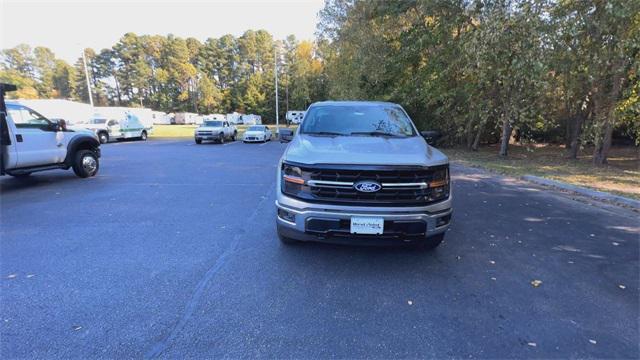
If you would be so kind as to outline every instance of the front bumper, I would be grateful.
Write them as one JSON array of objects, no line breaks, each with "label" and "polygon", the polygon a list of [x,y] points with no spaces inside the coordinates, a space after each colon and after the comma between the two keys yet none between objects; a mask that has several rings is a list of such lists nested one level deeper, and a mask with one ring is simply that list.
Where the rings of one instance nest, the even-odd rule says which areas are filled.
[{"label": "front bumper", "polygon": [[[281,235],[293,239],[303,241],[315,241],[337,243],[362,244],[391,244],[423,242],[429,237],[444,233],[449,228],[452,212],[452,196],[445,200],[423,207],[393,207],[347,206],[309,203],[286,196],[279,191],[275,204],[278,210],[277,221],[278,230]],[[385,223],[383,235],[360,235],[350,234],[349,225],[351,217],[382,217]],[[288,220],[284,217],[294,217]]]},{"label": "front bumper", "polygon": [[220,139],[220,135],[219,134],[205,135],[196,134],[195,137],[196,140],[218,140]]}]

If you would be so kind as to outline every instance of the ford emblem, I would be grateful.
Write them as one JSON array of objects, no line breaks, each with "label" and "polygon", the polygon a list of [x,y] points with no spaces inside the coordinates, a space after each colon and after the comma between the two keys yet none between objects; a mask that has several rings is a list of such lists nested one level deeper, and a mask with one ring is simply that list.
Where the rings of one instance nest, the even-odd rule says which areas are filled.
[{"label": "ford emblem", "polygon": [[354,184],[354,188],[358,191],[360,192],[371,193],[379,191],[382,187],[380,184],[374,181],[361,181]]}]

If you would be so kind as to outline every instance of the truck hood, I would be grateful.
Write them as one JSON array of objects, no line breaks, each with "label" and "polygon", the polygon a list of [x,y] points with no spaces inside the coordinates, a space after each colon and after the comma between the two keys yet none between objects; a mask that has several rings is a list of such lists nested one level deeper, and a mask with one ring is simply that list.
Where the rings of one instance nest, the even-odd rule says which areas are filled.
[{"label": "truck hood", "polygon": [[69,126],[69,128],[73,128],[75,130],[85,129],[86,130],[103,130],[101,129],[107,130],[107,126],[104,124],[85,124],[79,123],[81,124],[76,124],[72,126]]},{"label": "truck hood", "polygon": [[222,132],[224,128],[222,127],[198,127],[197,129],[196,127],[196,132],[199,131],[218,131]]},{"label": "truck hood", "polygon": [[317,136],[297,134],[289,145],[284,155],[283,160],[307,164],[342,164],[375,165],[407,165],[430,166],[448,164],[448,159],[443,153],[428,145],[423,138],[419,136],[402,138],[396,138],[365,136]]}]

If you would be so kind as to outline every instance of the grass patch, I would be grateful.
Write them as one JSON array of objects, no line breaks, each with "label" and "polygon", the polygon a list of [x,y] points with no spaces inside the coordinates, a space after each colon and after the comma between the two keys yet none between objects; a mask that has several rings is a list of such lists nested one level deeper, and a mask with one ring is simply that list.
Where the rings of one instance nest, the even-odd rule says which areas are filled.
[{"label": "grass patch", "polygon": [[580,152],[577,160],[567,159],[564,147],[559,145],[541,144],[533,146],[511,145],[509,149],[510,153],[507,158],[503,158],[498,155],[498,145],[482,147],[479,151],[475,152],[460,148],[442,149],[451,159],[467,165],[479,167],[503,174],[512,176],[533,175],[556,180],[601,191],[609,192],[633,198],[640,199],[640,153],[638,147],[613,147],[610,152],[609,163],[601,167],[593,166],[591,157],[593,149],[587,148]]},{"label": "grass patch", "polygon": [[[198,125],[154,125],[154,129],[150,137],[155,138],[194,138],[194,132]],[[239,136],[243,135],[249,125],[237,125],[236,127],[238,131]],[[274,134],[275,132],[275,125],[268,125]],[[292,125],[288,128],[296,130],[297,125]],[[280,128],[286,128],[286,125],[281,125]]]}]

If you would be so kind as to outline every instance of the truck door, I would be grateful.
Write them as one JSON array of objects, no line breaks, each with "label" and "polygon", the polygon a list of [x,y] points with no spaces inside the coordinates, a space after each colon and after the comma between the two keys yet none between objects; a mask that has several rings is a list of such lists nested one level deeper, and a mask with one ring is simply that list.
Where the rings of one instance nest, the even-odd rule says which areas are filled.
[{"label": "truck door", "polygon": [[15,85],[0,83],[0,175],[4,175],[5,169],[10,169],[16,166],[17,160],[17,154],[15,148],[15,141],[12,141],[13,137],[13,134],[9,126],[10,122],[7,118],[7,111],[5,101],[5,93],[11,91],[15,91],[16,89]]},{"label": "truck door", "polygon": [[66,154],[66,149],[56,138],[56,130],[53,123],[41,115],[29,108],[18,104],[7,104],[7,114],[10,122],[13,122],[15,131],[11,140],[15,143],[15,149],[18,155],[16,166],[19,168],[32,166],[54,164],[63,162]]}]

